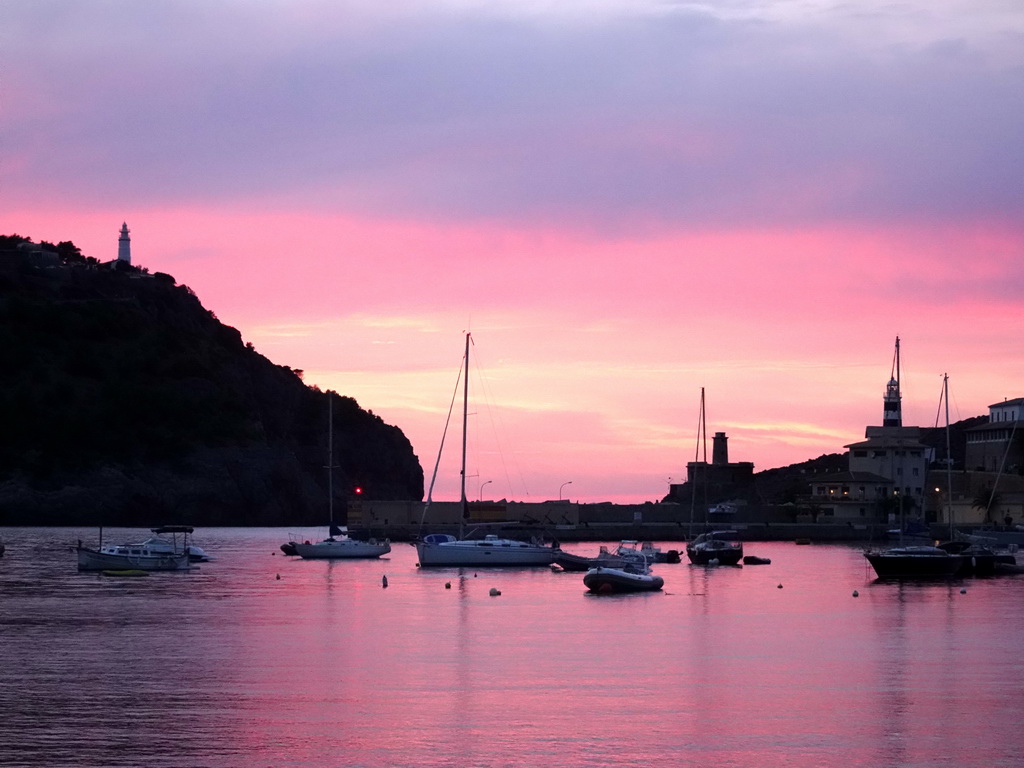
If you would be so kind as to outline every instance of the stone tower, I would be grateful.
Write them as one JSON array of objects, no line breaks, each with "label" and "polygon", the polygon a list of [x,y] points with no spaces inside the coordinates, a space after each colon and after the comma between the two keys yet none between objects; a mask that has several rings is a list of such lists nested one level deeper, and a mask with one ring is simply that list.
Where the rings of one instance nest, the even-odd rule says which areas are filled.
[{"label": "stone tower", "polygon": [[894,373],[886,387],[883,406],[883,427],[902,427],[900,376],[900,342],[897,336],[896,341],[893,369]]},{"label": "stone tower", "polygon": [[130,243],[129,230],[126,223],[123,223],[118,242],[118,252],[117,261],[131,265]]}]

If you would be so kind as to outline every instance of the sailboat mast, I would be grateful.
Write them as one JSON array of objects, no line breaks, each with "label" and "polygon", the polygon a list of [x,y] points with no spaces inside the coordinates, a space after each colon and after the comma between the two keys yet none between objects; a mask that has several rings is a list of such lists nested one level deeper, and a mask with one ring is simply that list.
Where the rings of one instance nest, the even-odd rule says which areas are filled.
[{"label": "sailboat mast", "polygon": [[689,535],[692,539],[695,510],[697,479],[699,472],[698,467],[701,456],[702,435],[703,436],[704,456],[704,469],[706,472],[706,436],[705,413],[705,392],[702,386],[701,391],[700,406],[694,464],[693,463],[694,470],[693,475],[690,479],[691,485],[691,497],[690,526]]},{"label": "sailboat mast", "polygon": [[901,400],[900,363],[900,340],[897,335],[895,342],[895,377],[897,385],[897,392]]},{"label": "sailboat mast", "polygon": [[[463,383],[463,417],[461,471],[461,494],[462,516],[463,522],[468,516],[468,505],[466,493],[466,465],[467,449],[468,403],[469,357],[471,334],[467,331],[464,356],[465,362],[465,375]],[[460,534],[462,523],[460,521]]]},{"label": "sailboat mast", "polygon": [[[333,399],[330,393],[328,393],[329,410],[328,429],[328,462],[327,466],[328,476],[329,525],[331,529],[333,528],[333,442]],[[329,529],[329,536],[333,536],[333,530]]]},{"label": "sailboat mast", "polygon": [[705,394],[703,386],[701,389],[701,430],[702,452],[702,459],[704,467],[704,473],[702,485],[704,493],[703,502],[705,510],[705,533],[709,531],[708,489],[708,477],[709,467],[707,462],[706,439],[706,417]]},{"label": "sailboat mast", "polygon": [[950,428],[949,413],[948,390],[948,374],[944,374],[943,396],[945,403],[945,416],[946,460],[947,482],[947,517],[949,522],[950,532],[950,540],[953,540],[954,532],[954,524],[952,510],[952,488],[951,484],[952,472],[952,461],[950,445]]}]

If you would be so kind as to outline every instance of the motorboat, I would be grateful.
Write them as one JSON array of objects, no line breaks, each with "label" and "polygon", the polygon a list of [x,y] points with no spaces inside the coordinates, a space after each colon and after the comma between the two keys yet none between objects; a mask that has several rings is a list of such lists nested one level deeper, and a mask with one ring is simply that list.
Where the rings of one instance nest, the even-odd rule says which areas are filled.
[{"label": "motorboat", "polygon": [[629,557],[639,554],[643,556],[648,563],[680,563],[680,556],[677,550],[663,551],[659,548],[654,546],[651,541],[643,541],[639,543],[635,540],[622,540],[618,549],[619,553]]},{"label": "motorboat", "polygon": [[690,562],[697,565],[724,565],[733,566],[739,564],[743,556],[743,547],[741,542],[732,539],[733,532],[727,531],[711,531],[699,535],[692,541],[687,544],[686,551]]},{"label": "motorboat", "polygon": [[333,559],[356,558],[372,558],[379,557],[391,551],[390,541],[386,540],[370,539],[366,541],[352,539],[345,535],[331,536],[319,542],[288,542],[295,549],[294,553],[304,559]]},{"label": "motorboat", "polygon": [[172,571],[187,570],[192,567],[188,550],[187,535],[192,532],[192,528],[185,526],[174,526],[174,532],[184,534],[182,547],[168,549],[169,542],[161,538],[156,546],[150,543],[126,544],[103,545],[101,528],[99,546],[95,549],[84,546],[80,539],[76,548],[79,571],[120,571],[131,570],[154,571]]},{"label": "motorboat", "polygon": [[681,560],[678,550],[670,550],[664,551],[659,548],[654,546],[652,542],[645,541],[640,543],[640,552],[645,555],[650,563],[679,563]]},{"label": "motorboat", "polygon": [[916,545],[914,546],[896,547],[882,550],[865,552],[864,554],[879,578],[919,577],[932,578],[954,577],[959,574],[964,564],[964,557],[934,546]]},{"label": "motorboat", "polygon": [[615,567],[605,566],[597,566],[587,571],[583,578],[584,584],[591,593],[604,594],[661,590],[665,581],[659,576],[653,574],[645,558],[636,559],[628,559],[620,566]]},{"label": "motorboat", "polygon": [[584,572],[599,566],[616,567],[625,563],[624,559],[620,554],[609,552],[607,545],[601,545],[597,556],[591,557],[570,553],[559,550],[555,553],[554,565],[560,566],[564,571]]},{"label": "motorboat", "polygon": [[420,567],[450,567],[467,566],[476,567],[499,566],[548,566],[555,562],[561,549],[536,541],[529,543],[488,534],[482,539],[459,539],[449,534],[434,533],[426,536],[416,544]]}]

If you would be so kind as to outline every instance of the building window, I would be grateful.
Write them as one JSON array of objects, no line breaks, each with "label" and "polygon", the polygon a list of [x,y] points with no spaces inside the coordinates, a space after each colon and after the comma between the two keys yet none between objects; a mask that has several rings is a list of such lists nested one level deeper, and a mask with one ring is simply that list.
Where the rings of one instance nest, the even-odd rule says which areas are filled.
[{"label": "building window", "polygon": [[863,458],[867,456],[867,451],[862,449],[853,451],[853,456],[857,458]]},{"label": "building window", "polygon": [[917,476],[919,475],[919,468],[917,467],[913,467],[912,470],[912,475],[916,477]]}]

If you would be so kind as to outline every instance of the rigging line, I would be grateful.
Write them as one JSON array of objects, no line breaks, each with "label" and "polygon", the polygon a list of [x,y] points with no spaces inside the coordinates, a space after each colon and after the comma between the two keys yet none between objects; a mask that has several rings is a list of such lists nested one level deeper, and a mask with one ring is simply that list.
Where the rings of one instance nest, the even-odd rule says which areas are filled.
[{"label": "rigging line", "polygon": [[996,491],[1000,478],[1003,473],[1009,452],[1014,443],[1014,439],[1019,419],[1014,419],[1006,447],[1003,454],[997,474],[992,486],[985,512],[986,521],[989,518],[991,507],[996,495]]},{"label": "rigging line", "polygon": [[[485,366],[477,352],[477,364],[474,370],[479,384],[479,388],[483,395],[483,401],[491,428],[494,443],[503,472],[508,493],[514,496],[514,492],[506,453],[499,435],[508,433],[487,378],[484,374]],[[515,456],[515,452],[511,451],[511,457],[515,472],[526,497],[530,496],[524,476]],[[477,447],[481,442],[477,441]]]},{"label": "rigging line", "polygon": [[420,528],[422,530],[426,514],[432,502],[432,494],[436,479],[443,449],[454,406],[465,367],[465,359],[463,358],[457,378],[445,424],[427,496],[423,511],[421,515]]}]

